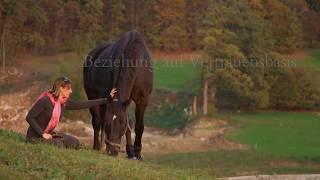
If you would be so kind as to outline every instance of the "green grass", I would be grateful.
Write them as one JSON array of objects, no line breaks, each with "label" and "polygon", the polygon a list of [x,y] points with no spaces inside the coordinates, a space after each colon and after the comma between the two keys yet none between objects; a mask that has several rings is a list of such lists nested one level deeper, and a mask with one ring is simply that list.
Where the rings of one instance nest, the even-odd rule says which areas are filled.
[{"label": "green grass", "polygon": [[177,153],[162,155],[158,155],[152,154],[148,156],[147,161],[151,164],[161,165],[176,168],[195,170],[202,170],[210,175],[214,174],[219,177],[224,176],[249,175],[258,174],[278,174],[311,173],[319,173],[320,171],[320,134],[320,116],[315,114],[307,113],[281,112],[258,112],[256,113],[243,112],[239,113],[219,113],[215,115],[214,119],[226,119],[234,128],[225,135],[227,139],[248,145],[250,149],[244,150],[220,150],[205,152]]},{"label": "green grass", "polygon": [[292,157],[305,159],[308,158],[320,160],[320,138],[320,116],[316,114],[306,113],[282,112],[261,112],[257,113],[239,113],[230,115],[229,118],[235,123],[236,127],[228,137],[233,140],[237,141],[241,143],[248,144],[256,151],[284,157]]},{"label": "green grass", "polygon": [[107,155],[90,150],[75,150],[61,149],[50,145],[40,144],[33,144],[25,143],[23,136],[15,133],[2,130],[0,130],[0,178],[11,179],[19,178],[24,179],[169,179],[186,179],[209,178],[208,174],[196,171],[189,171],[181,169],[174,169],[162,166],[146,164],[146,163],[138,161],[133,161],[120,157],[116,158],[107,156]]},{"label": "green grass", "polygon": [[212,176],[220,177],[261,174],[287,174],[310,173],[320,173],[320,167],[318,163],[305,160],[298,160],[287,158],[273,156],[252,150],[215,150],[217,151],[181,153],[176,153],[161,155],[149,154],[145,160],[152,165],[161,165],[175,169],[177,168],[196,172],[201,171]]},{"label": "green grass", "polygon": [[156,60],[155,64],[155,75],[154,73],[155,81],[155,88],[158,89],[164,89],[169,90],[173,92],[186,92],[190,93],[198,91],[200,87],[200,67],[195,65],[191,62],[185,61],[177,61],[171,60],[167,59],[169,60]]}]

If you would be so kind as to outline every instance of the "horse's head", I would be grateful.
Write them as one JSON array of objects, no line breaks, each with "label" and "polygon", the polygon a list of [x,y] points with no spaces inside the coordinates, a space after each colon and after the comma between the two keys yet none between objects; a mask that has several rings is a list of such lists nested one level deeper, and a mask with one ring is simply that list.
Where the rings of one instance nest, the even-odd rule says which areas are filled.
[{"label": "horse's head", "polygon": [[115,101],[111,102],[107,108],[105,117],[107,123],[105,131],[107,136],[105,139],[107,147],[107,152],[111,154],[112,155],[117,156],[120,149],[121,137],[125,134],[127,127],[128,123],[128,119],[127,112],[126,110],[130,103],[130,100],[128,100],[123,102],[119,101]]}]

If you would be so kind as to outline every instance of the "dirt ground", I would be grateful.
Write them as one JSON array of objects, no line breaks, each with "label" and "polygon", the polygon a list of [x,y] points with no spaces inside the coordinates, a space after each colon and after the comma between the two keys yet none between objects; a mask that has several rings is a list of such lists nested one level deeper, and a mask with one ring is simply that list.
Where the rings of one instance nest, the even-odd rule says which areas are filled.
[{"label": "dirt ground", "polygon": [[[156,153],[185,152],[189,152],[196,151],[194,152],[206,151],[214,149],[244,149],[248,148],[244,145],[229,141],[224,138],[225,131],[228,129],[227,122],[220,120],[214,120],[202,119],[192,127],[182,130],[163,130],[147,127],[145,129],[143,136],[143,152]],[[61,123],[58,128],[60,131],[69,133],[77,136],[81,141],[85,145],[92,146],[93,142],[93,131],[91,125],[78,121],[74,122],[69,120],[67,122]],[[124,151],[125,145],[125,138],[123,138],[122,143],[122,151]],[[132,137],[134,137],[134,132],[132,132]]]}]

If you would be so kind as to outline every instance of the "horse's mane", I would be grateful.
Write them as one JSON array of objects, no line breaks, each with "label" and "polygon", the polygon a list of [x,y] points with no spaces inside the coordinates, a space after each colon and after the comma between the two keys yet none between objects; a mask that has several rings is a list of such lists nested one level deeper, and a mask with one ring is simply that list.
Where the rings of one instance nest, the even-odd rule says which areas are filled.
[{"label": "horse's mane", "polygon": [[133,30],[126,33],[125,34],[120,40],[115,43],[114,48],[115,49],[112,53],[113,58],[119,58],[124,52],[127,47],[133,43],[140,43],[147,52],[148,57],[146,57],[151,59],[151,54],[148,48],[144,39],[141,34],[138,31],[134,30]]},{"label": "horse's mane", "polygon": [[131,40],[132,38],[132,42],[139,43],[142,45],[146,52],[147,57],[145,57],[143,58],[151,59],[151,53],[143,37],[138,31],[134,30],[130,32],[132,33],[132,35]]},{"label": "horse's mane", "polygon": [[[115,43],[112,49],[113,49],[111,55],[113,60],[120,60],[120,64],[121,64],[125,61],[127,61],[128,60],[122,57],[122,56],[127,48],[127,47],[135,44],[136,43],[140,43],[143,47],[143,49],[145,49],[147,57],[143,57],[150,60],[151,58],[151,54],[141,34],[135,30],[133,30],[126,33],[125,34],[120,40]],[[116,87],[118,82],[117,82],[120,75],[123,71],[120,65],[120,68],[114,68],[113,85],[115,87]]]}]

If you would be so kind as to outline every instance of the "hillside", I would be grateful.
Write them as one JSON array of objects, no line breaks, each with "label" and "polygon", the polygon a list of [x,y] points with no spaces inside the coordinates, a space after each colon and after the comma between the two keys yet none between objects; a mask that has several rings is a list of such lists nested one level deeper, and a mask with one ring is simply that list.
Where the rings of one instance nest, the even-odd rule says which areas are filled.
[{"label": "hillside", "polygon": [[118,158],[109,157],[102,153],[95,152],[91,150],[69,150],[61,149],[51,146],[42,144],[34,145],[25,143],[25,141],[21,134],[0,130],[0,179],[79,179],[108,179],[112,178],[123,179],[165,179],[169,177],[175,179],[196,179],[200,177],[208,177],[208,175],[194,171],[180,170],[154,165],[146,164],[136,161],[131,161],[120,157]]}]

